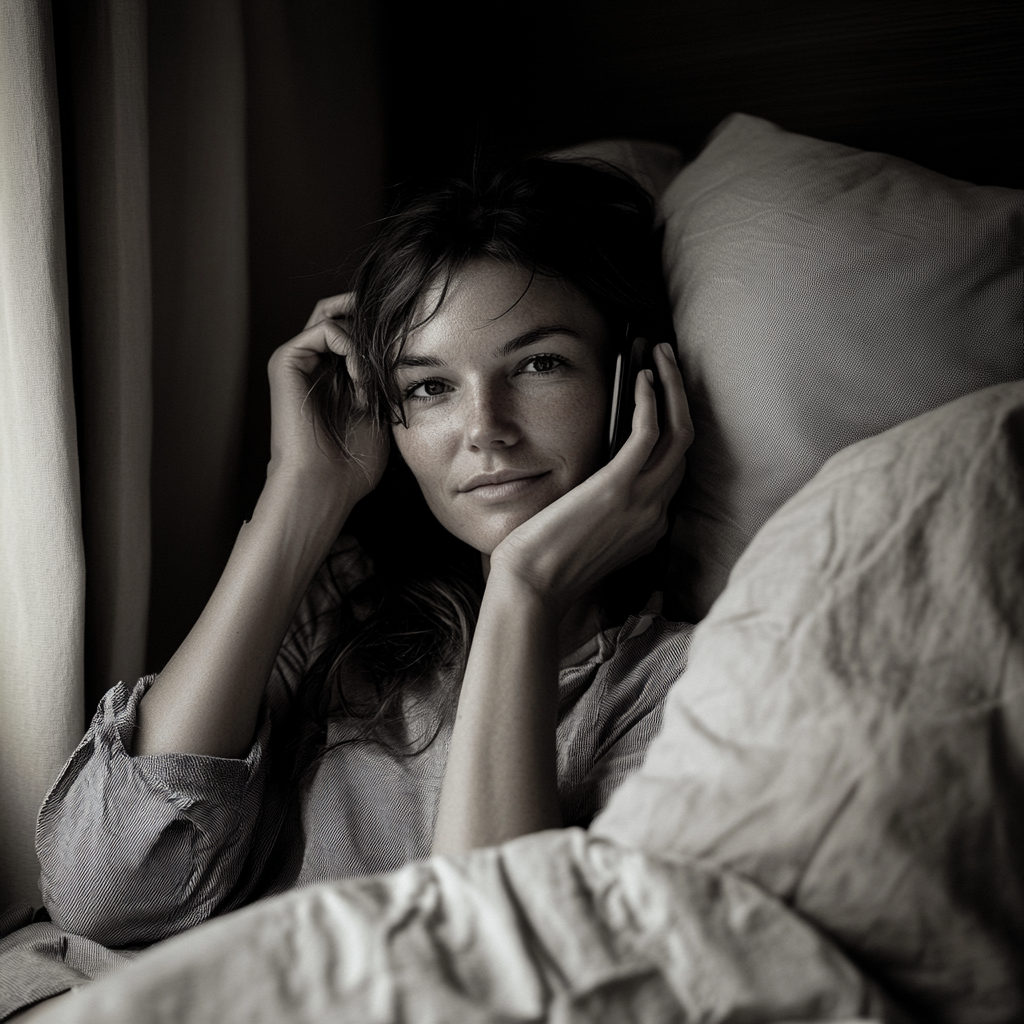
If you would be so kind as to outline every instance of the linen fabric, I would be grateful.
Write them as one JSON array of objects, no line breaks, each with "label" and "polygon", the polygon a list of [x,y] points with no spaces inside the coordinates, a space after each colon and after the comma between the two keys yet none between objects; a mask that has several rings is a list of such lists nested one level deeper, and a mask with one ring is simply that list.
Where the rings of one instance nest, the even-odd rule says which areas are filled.
[{"label": "linen fabric", "polygon": [[726,590],[696,631],[688,671],[669,695],[662,729],[640,771],[625,782],[592,826],[593,833],[680,863],[704,857],[771,891],[830,937],[919,1020],[981,1024],[1024,1017],[1024,618],[1024,381],[982,390],[850,448],[836,456],[766,524],[737,564]]},{"label": "linen fabric", "polygon": [[67,991],[88,981],[111,974],[128,965],[136,954],[135,950],[111,950],[89,939],[67,933],[48,921],[38,921],[0,939],[0,1020],[25,1007]]},{"label": "linen fabric", "polygon": [[730,570],[759,527],[839,449],[989,384],[1024,378],[1024,191],[959,182],[897,158],[793,134],[759,118],[737,114],[722,122],[698,157],[682,169],[660,198],[666,225],[664,259],[681,362],[696,430],[672,535],[673,565],[665,603],[668,614],[698,622],[724,587]]}]

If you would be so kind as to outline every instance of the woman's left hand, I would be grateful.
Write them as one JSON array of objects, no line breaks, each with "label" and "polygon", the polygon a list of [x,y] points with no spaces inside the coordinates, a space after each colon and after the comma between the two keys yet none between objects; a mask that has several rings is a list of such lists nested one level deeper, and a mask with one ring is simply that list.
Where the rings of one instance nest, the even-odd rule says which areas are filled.
[{"label": "woman's left hand", "polygon": [[655,349],[655,361],[665,392],[664,426],[659,430],[654,386],[648,370],[637,375],[632,432],[618,454],[596,473],[513,530],[491,553],[489,583],[511,584],[527,589],[557,616],[561,616],[610,573],[653,549],[668,527],[668,506],[684,475],[685,454],[695,435],[681,376],[672,347],[664,343]]}]

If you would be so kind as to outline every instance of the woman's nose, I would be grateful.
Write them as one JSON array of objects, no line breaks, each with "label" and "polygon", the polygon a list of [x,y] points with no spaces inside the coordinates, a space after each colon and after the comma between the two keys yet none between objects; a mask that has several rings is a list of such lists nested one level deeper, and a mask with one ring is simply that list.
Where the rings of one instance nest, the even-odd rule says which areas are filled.
[{"label": "woman's nose", "polygon": [[483,449],[508,447],[518,442],[522,435],[515,409],[513,397],[500,387],[483,387],[473,390],[466,405],[467,410],[464,428],[467,447]]}]

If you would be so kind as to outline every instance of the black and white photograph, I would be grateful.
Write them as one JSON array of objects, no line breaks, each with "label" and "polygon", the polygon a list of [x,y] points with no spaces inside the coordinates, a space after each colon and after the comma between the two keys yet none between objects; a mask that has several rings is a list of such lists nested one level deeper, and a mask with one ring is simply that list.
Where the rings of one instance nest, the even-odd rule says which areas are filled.
[{"label": "black and white photograph", "polygon": [[408,0],[0,0],[0,1022],[64,1024],[1024,1024],[1024,4],[1016,0],[580,0],[430,4]]}]

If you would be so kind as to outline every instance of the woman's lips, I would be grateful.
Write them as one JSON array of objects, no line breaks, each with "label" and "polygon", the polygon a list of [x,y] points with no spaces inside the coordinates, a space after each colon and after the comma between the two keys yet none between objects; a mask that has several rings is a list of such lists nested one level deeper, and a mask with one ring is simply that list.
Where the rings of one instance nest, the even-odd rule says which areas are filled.
[{"label": "woman's lips", "polygon": [[476,478],[461,489],[463,493],[470,495],[475,499],[486,503],[506,501],[518,497],[526,492],[547,475],[547,471],[537,474],[501,479],[504,474],[498,476],[493,482],[489,482],[485,479]]}]

